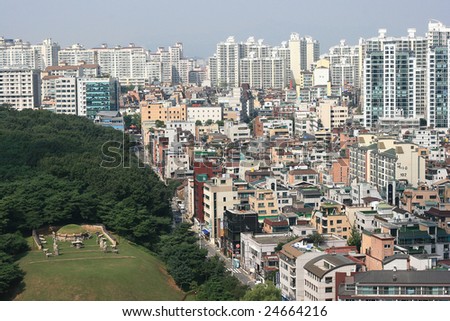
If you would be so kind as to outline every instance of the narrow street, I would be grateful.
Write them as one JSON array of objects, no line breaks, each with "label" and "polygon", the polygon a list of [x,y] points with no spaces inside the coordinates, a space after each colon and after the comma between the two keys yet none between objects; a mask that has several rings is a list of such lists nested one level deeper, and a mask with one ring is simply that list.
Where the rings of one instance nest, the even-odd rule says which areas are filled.
[{"label": "narrow street", "polygon": [[242,284],[250,286],[251,288],[255,286],[255,280],[248,272],[241,268],[236,268],[232,267],[232,260],[219,251],[220,250],[202,237],[198,230],[193,227],[194,231],[196,232],[199,237],[199,247],[207,249],[208,252],[207,257],[218,256],[223,262],[224,260],[225,267],[229,272],[239,280]]}]

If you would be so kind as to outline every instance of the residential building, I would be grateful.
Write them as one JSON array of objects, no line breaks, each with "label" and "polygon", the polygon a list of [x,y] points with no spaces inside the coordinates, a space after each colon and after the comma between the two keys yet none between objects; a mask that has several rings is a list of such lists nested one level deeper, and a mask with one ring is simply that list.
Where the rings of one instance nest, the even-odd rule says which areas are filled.
[{"label": "residential building", "polygon": [[360,81],[359,76],[360,75],[359,70],[360,63],[359,62],[360,58],[358,46],[350,46],[346,44],[345,40],[341,40],[340,44],[329,49],[328,57],[330,61],[331,84],[334,86],[339,86],[343,89],[347,88],[350,86],[359,88]]},{"label": "residential building", "polygon": [[312,259],[320,256],[324,254],[314,249],[312,245],[303,240],[303,238],[298,238],[284,245],[278,254],[279,258],[280,290],[281,290],[282,300],[289,301],[302,301],[306,300],[305,295],[305,291],[306,287],[305,282],[305,275],[304,266]]},{"label": "residential building", "polygon": [[61,77],[54,80],[55,91],[54,98],[54,105],[56,113],[77,115],[78,100],[77,99],[77,77]]},{"label": "residential building", "polygon": [[300,184],[304,182],[315,185],[318,184],[319,179],[319,175],[315,170],[311,169],[295,169],[288,172],[288,177],[287,181],[288,185],[293,186]]},{"label": "residential building", "polygon": [[77,96],[78,106],[77,115],[84,116],[94,119],[97,112],[102,111],[119,111],[119,97],[120,89],[118,79],[110,78],[77,78]]},{"label": "residential building", "polygon": [[214,177],[209,181],[205,182],[203,188],[203,197],[205,227],[209,232],[210,242],[216,242],[220,247],[223,237],[223,226],[224,214],[227,209],[232,209],[235,205],[239,204],[236,188],[235,190],[232,177],[223,176],[225,177]]},{"label": "residential building", "polygon": [[247,140],[251,138],[251,136],[250,129],[246,123],[244,123],[234,124],[233,122],[225,122],[224,129],[224,133],[232,142],[238,140]]},{"label": "residential building", "polygon": [[262,223],[265,218],[277,218],[279,213],[278,208],[278,201],[276,196],[272,190],[268,189],[263,189],[261,190],[255,190],[254,195],[249,196],[249,201],[250,209],[258,213],[258,220]]},{"label": "residential building", "polygon": [[216,53],[213,59],[210,59],[210,65],[212,62],[212,66],[210,69],[211,86],[222,87],[239,87],[239,78],[240,66],[239,61],[242,56],[242,46],[235,41],[234,37],[229,36],[225,42],[217,43]]},{"label": "residential building", "polygon": [[369,51],[364,61],[363,98],[364,127],[369,128],[375,126],[381,117],[391,118],[399,116],[406,118],[416,118],[416,99],[415,95],[417,64],[415,55],[409,51],[403,50],[394,41],[391,43],[384,43],[384,47],[376,51]]},{"label": "residential building", "polygon": [[427,63],[427,80],[428,84],[427,101],[427,124],[432,128],[447,130],[450,125],[450,113],[449,106],[450,98],[449,94],[450,84],[449,78],[450,72],[449,66],[450,48],[450,41],[441,46],[434,46],[429,48]]},{"label": "residential building", "polygon": [[224,216],[224,226],[223,249],[228,256],[238,259],[242,257],[241,252],[241,235],[249,232],[253,234],[257,233],[261,233],[260,223],[258,221],[258,214],[254,211],[248,209],[248,206],[241,205],[231,209],[226,209]]},{"label": "residential building", "polygon": [[429,270],[425,271],[392,271],[372,271],[357,273],[350,277],[340,276],[340,282],[338,293],[338,300],[343,301],[425,301],[450,300],[450,271]]},{"label": "residential building", "polygon": [[187,106],[183,104],[173,106],[171,102],[163,102],[165,101],[153,102],[143,101],[140,103],[141,115],[141,121],[148,121],[155,122],[158,120],[164,122],[179,122],[187,120]]},{"label": "residential building", "polygon": [[0,69],[0,104],[8,104],[12,106],[12,108],[20,110],[40,107],[40,100],[41,96],[40,94],[41,88],[39,71],[26,67],[5,67]]},{"label": "residential building", "polygon": [[204,123],[210,120],[214,122],[223,120],[223,107],[219,106],[188,106],[187,109],[187,120],[190,121],[196,121],[198,120]]},{"label": "residential building", "polygon": [[361,245],[361,253],[366,254],[365,264],[368,271],[375,270],[384,270],[384,265],[385,259],[394,255],[394,244],[395,238],[388,234],[374,233],[370,233],[365,230],[361,234],[362,238]]},{"label": "residential building", "polygon": [[82,45],[78,44],[71,45],[72,46],[59,50],[58,55],[58,64],[64,63],[68,65],[78,65],[82,63],[91,64],[96,64],[97,62],[96,54],[95,50],[89,49],[85,49]]},{"label": "residential building", "polygon": [[349,158],[338,158],[337,160],[332,163],[331,174],[332,179],[333,183],[337,184],[338,183],[343,183],[347,185],[349,184]]},{"label": "residential building", "polygon": [[321,122],[323,129],[330,131],[336,128],[342,128],[346,125],[346,121],[347,121],[349,117],[348,110],[348,106],[341,106],[337,105],[335,101],[326,100],[320,102],[317,108],[317,115]]},{"label": "residential building", "polygon": [[124,131],[124,121],[123,117],[120,113],[119,111],[99,111],[98,113],[97,111],[94,121],[94,123],[100,125],[104,127],[113,128],[117,130]]},{"label": "residential building", "polygon": [[433,207],[438,208],[441,201],[438,194],[438,190],[432,190],[426,185],[421,185],[416,189],[406,189],[403,193],[403,195],[400,201],[401,208],[411,213],[423,213],[424,210],[428,210]]},{"label": "residential building", "polygon": [[53,66],[58,64],[57,56],[59,48],[59,45],[50,39],[46,39],[40,44],[36,45],[32,45],[28,42],[25,42],[20,39],[15,39],[13,40],[0,37],[0,68],[9,67],[19,67],[24,66],[33,69],[43,70],[49,66]]},{"label": "residential building", "polygon": [[341,204],[334,202],[324,202],[319,205],[318,210],[314,211],[311,218],[311,223],[316,229],[318,233],[323,234],[335,234],[347,240],[350,235],[351,229],[351,225],[348,218],[345,213],[345,207]]},{"label": "residential building", "polygon": [[147,52],[144,48],[136,46],[132,43],[125,47],[117,46],[113,48],[109,48],[105,43],[99,48],[94,48],[96,55],[97,62],[100,67],[101,73],[110,77],[116,78],[124,85],[138,85],[143,86],[148,80],[146,73],[146,68]]},{"label": "residential building", "polygon": [[304,265],[303,269],[305,270],[305,288],[304,301],[335,301],[338,292],[338,288],[336,288],[336,283],[337,273],[342,273],[342,275],[350,276],[357,271],[357,263],[344,255],[336,254],[326,254],[319,256],[312,259]]},{"label": "residential building", "polygon": [[278,271],[278,264],[279,260],[275,250],[279,243],[284,243],[288,241],[289,237],[288,235],[283,233],[265,234],[257,234],[249,232],[241,233],[241,241],[240,245],[241,253],[241,267],[243,268],[257,278],[257,276],[261,276],[263,278],[269,277],[273,273]]}]

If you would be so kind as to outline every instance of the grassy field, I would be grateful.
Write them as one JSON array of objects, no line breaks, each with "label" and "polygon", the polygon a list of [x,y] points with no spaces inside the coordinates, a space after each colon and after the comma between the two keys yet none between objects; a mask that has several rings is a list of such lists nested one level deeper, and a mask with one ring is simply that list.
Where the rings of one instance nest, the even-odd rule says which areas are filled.
[{"label": "grassy field", "polygon": [[[139,247],[130,244],[122,240],[118,247],[120,253],[103,253],[97,244],[95,235],[93,238],[85,241],[84,248],[78,249],[71,247],[71,242],[59,242],[60,256],[47,258],[42,251],[37,250],[30,238],[30,245],[33,250],[19,260],[19,265],[26,273],[24,280],[25,286],[22,292],[18,294],[15,300],[49,300],[53,301],[62,300],[121,300],[125,301],[132,300],[181,300],[185,294],[177,288],[172,278],[168,276],[160,261],[152,255]],[[53,242],[51,238],[47,238],[47,246],[52,253]]]}]

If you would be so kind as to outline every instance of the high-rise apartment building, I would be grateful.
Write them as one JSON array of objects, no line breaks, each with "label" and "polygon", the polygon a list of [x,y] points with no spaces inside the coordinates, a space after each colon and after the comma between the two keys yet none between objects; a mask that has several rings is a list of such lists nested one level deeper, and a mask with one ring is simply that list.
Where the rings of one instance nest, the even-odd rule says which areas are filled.
[{"label": "high-rise apartment building", "polygon": [[279,57],[277,57],[275,53],[272,57],[266,57],[262,58],[257,56],[256,52],[251,52],[247,58],[242,58],[240,61],[240,84],[249,84],[250,88],[257,88],[266,89],[271,88],[282,89],[286,87],[286,75],[285,60]]},{"label": "high-rise apartment building", "polygon": [[3,36],[0,40],[0,68],[5,67],[27,67],[33,69],[41,69],[41,51],[37,48],[33,47],[29,42],[25,42],[20,39],[4,39]]},{"label": "high-rise apartment building", "polygon": [[36,108],[40,106],[40,76],[38,70],[29,68],[28,66],[24,66],[20,67],[8,67],[0,68],[0,104],[9,104],[13,108],[21,110],[31,108]]},{"label": "high-rise apartment building", "polygon": [[147,79],[146,72],[147,51],[143,47],[138,47],[131,43],[126,47],[117,46],[109,49],[105,43],[101,48],[95,48],[98,63],[102,74],[119,79],[120,82],[125,85],[145,85]]},{"label": "high-rise apartment building", "polygon": [[384,42],[382,49],[372,50],[368,52],[364,60],[363,99],[364,127],[370,127],[375,126],[381,117],[392,118],[400,116],[407,118],[415,118],[417,113],[416,110],[416,80],[417,60],[415,55],[411,51],[403,49],[395,40],[391,42]]},{"label": "high-rise apartment building", "polygon": [[[234,37],[228,37],[226,41],[221,43],[217,44],[216,51],[216,66],[215,68],[217,72],[216,83],[212,83],[212,86],[239,87],[239,59],[243,57],[242,50],[242,45],[241,45],[235,41]],[[210,77],[214,79],[214,76]]]},{"label": "high-rise apartment building", "polygon": [[77,81],[77,94],[78,106],[77,115],[82,116],[86,116],[89,118],[95,118],[96,113],[100,111],[115,111],[119,109],[119,92],[120,94],[119,82],[113,78],[79,78]]},{"label": "high-rise apartment building", "polygon": [[[380,29],[378,37],[376,37],[360,41],[361,59],[362,66],[361,67],[361,82],[363,85],[367,78],[364,73],[368,70],[365,68],[366,58],[374,52],[386,52],[385,46],[395,46],[395,52],[409,52],[409,55],[415,59],[414,84],[415,115],[418,117],[425,117],[426,113],[427,89],[426,77],[427,59],[427,38],[416,36],[416,31],[413,27],[408,30],[408,35],[403,37],[387,37],[386,34],[387,33],[386,29]],[[365,85],[363,88],[362,96],[366,91]],[[404,114],[403,117],[409,117]],[[390,64],[385,66],[391,66]],[[390,117],[388,115],[384,117]]]},{"label": "high-rise apartment building", "polygon": [[450,112],[449,108],[450,100],[449,96],[450,82],[449,80],[450,76],[449,62],[450,52],[450,28],[437,21],[433,20],[428,23],[427,41],[428,39],[427,72],[427,122],[428,126],[435,128],[448,129],[450,126]]},{"label": "high-rise apartment building", "polygon": [[37,51],[38,57],[38,69],[43,70],[50,66],[58,66],[58,52],[60,49],[59,43],[53,42],[51,38],[47,38],[41,44],[31,46]]},{"label": "high-rise apartment building", "polygon": [[89,49],[85,49],[82,45],[78,44],[73,44],[72,46],[62,49],[58,53],[58,64],[64,63],[68,65],[77,65],[81,63],[94,64],[97,62],[96,54],[95,50]]},{"label": "high-rise apartment building", "polygon": [[333,47],[329,49],[328,58],[330,62],[330,66],[331,82],[332,86],[339,86],[344,89],[347,86],[360,87],[359,78],[360,74],[359,73],[359,48],[356,46],[350,46],[346,44],[345,40],[341,40],[339,45]]},{"label": "high-rise apartment building", "polygon": [[435,20],[431,20],[428,24],[428,30],[426,36],[428,43],[428,47],[439,46],[446,46],[448,42],[450,39],[450,27],[445,26],[444,24],[439,21]]},{"label": "high-rise apartment building", "polygon": [[55,90],[54,103],[55,112],[63,114],[70,114],[77,115],[77,77],[61,77],[54,80]]},{"label": "high-rise apartment building", "polygon": [[433,128],[439,128],[447,130],[450,126],[450,95],[449,97],[450,83],[449,79],[450,77],[449,61],[450,51],[450,37],[447,46],[436,46],[430,47],[428,54],[428,66],[427,71],[428,93],[427,125]]},{"label": "high-rise apartment building", "polygon": [[320,45],[318,41],[309,36],[304,37],[300,37],[298,33],[292,33],[290,37],[289,43],[290,57],[290,63],[292,75],[294,80],[296,84],[300,84],[301,71],[311,71],[313,63],[319,59],[320,53]]}]

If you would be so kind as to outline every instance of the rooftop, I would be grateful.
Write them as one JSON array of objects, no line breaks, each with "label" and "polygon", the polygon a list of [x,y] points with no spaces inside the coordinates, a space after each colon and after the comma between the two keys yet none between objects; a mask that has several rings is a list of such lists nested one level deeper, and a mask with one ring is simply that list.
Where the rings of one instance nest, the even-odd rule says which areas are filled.
[{"label": "rooftop", "polygon": [[383,270],[379,271],[371,271],[355,274],[355,283],[360,284],[368,285],[391,284],[403,284],[407,285],[420,284],[429,284],[450,285],[450,271],[424,270],[426,271],[392,271]]},{"label": "rooftop", "polygon": [[[348,265],[354,265],[355,262],[342,255],[329,254],[325,254],[317,257],[311,260],[305,264],[304,268],[318,277],[321,278],[326,274],[331,271],[340,267]],[[315,264],[322,260],[331,265],[326,269],[324,265],[320,266]]]}]

